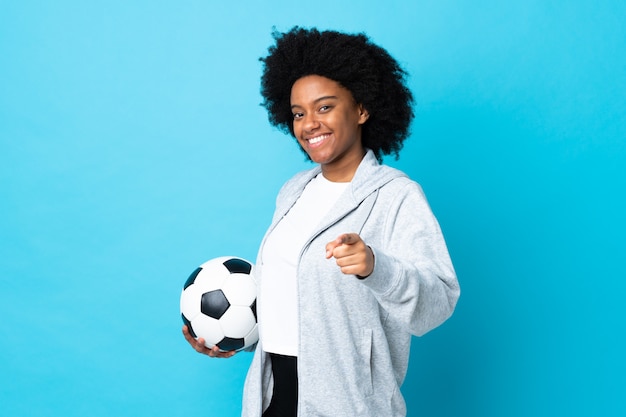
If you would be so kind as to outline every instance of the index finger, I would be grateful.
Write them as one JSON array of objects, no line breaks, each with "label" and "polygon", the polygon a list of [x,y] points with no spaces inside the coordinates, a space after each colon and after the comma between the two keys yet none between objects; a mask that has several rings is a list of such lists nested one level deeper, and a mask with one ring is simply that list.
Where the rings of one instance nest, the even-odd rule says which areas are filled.
[{"label": "index finger", "polygon": [[326,245],[326,257],[327,259],[331,258],[335,249],[340,246],[345,244],[350,245],[354,244],[358,242],[360,238],[358,234],[354,233],[345,233],[340,235],[334,240]]}]

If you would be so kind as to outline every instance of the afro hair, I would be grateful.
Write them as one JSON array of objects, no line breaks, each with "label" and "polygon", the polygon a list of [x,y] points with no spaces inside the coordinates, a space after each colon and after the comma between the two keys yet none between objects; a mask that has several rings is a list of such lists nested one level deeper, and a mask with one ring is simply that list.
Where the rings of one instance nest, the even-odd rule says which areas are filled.
[{"label": "afro hair", "polygon": [[384,49],[372,43],[365,34],[348,34],[335,31],[320,31],[316,29],[304,29],[296,26],[286,33],[272,32],[276,43],[269,47],[267,56],[259,60],[264,64],[261,80],[261,93],[264,100],[262,104],[267,110],[270,123],[286,133],[294,134],[292,122],[293,118],[290,106],[290,97],[292,85],[299,79],[308,75],[319,75],[335,81],[351,92],[356,102],[362,104],[369,113],[369,118],[362,128],[362,142],[364,147],[372,150],[379,161],[386,155],[394,154],[396,160],[407,136],[413,116],[413,97],[406,85],[406,73],[394,58]]}]

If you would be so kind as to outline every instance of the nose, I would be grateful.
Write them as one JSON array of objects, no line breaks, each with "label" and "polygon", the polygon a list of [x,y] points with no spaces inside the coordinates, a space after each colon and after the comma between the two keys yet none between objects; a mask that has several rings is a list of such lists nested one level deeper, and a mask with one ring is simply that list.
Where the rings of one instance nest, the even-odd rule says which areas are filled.
[{"label": "nose", "polygon": [[303,117],[303,127],[306,132],[310,132],[316,130],[320,125],[319,121],[314,113],[310,112],[312,113],[305,114]]}]

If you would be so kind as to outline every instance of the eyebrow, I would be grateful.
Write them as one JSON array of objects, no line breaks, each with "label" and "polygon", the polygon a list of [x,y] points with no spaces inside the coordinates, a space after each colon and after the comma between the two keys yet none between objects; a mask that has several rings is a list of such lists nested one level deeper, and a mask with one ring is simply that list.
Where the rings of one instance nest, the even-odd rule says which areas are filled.
[{"label": "eyebrow", "polygon": [[[313,101],[314,104],[324,100],[331,99],[338,99],[338,97],[336,96],[332,96],[332,95],[330,96],[323,96],[318,98]],[[302,107],[301,105],[296,104],[292,105],[291,106],[292,109],[296,107]]]}]

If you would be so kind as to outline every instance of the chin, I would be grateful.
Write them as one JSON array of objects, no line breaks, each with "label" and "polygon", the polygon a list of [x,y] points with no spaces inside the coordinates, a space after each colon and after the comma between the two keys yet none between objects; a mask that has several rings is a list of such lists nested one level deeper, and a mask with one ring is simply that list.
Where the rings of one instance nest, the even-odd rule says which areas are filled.
[{"label": "chin", "polygon": [[311,157],[311,155],[309,155],[309,158],[314,162],[320,165],[324,165],[332,162],[332,159],[330,158],[318,157]]}]

